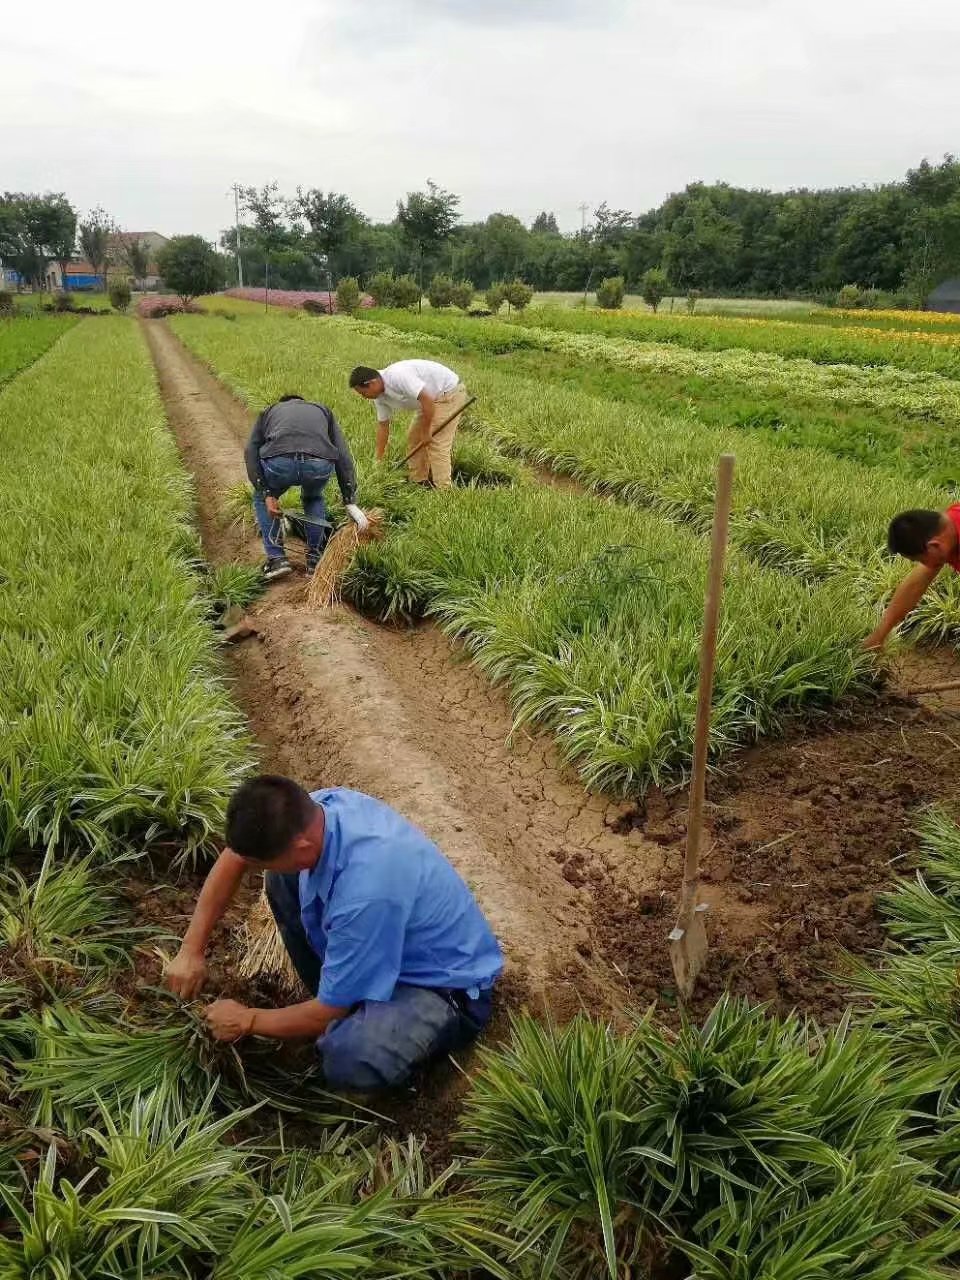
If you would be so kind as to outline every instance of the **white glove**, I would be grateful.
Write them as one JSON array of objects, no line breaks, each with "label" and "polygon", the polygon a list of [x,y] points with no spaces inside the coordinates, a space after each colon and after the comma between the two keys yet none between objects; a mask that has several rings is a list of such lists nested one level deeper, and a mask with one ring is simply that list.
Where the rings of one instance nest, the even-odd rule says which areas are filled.
[{"label": "white glove", "polygon": [[362,533],[369,528],[369,521],[361,508],[354,504],[346,504],[346,510],[348,515]]}]

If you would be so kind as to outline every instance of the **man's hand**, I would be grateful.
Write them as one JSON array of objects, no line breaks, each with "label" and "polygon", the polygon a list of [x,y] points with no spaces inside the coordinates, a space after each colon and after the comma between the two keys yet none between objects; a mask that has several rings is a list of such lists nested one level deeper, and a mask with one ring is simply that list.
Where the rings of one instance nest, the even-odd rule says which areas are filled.
[{"label": "man's hand", "polygon": [[877,630],[870,634],[862,643],[861,648],[869,651],[882,649],[885,643],[888,633]]},{"label": "man's hand", "polygon": [[271,517],[278,518],[281,514],[281,510],[279,500],[272,495],[267,495],[265,499],[266,510]]},{"label": "man's hand", "polygon": [[164,973],[164,981],[171,991],[186,1000],[193,999],[201,990],[207,975],[207,967],[204,955],[189,948],[181,947],[180,951],[166,967]]},{"label": "man's hand", "polygon": [[365,531],[369,528],[369,520],[361,508],[353,503],[347,503],[346,510],[350,518],[357,526],[361,533]]},{"label": "man's hand", "polygon": [[251,1033],[253,1028],[256,1010],[230,999],[223,999],[212,1002],[203,1013],[212,1035],[219,1041],[234,1042]]}]

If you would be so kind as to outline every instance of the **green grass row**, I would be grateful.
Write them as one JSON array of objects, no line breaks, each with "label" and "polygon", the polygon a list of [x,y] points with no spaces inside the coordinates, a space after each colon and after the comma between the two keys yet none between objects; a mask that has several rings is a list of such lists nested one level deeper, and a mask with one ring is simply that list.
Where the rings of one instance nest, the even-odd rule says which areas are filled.
[{"label": "green grass row", "polygon": [[682,346],[531,328],[490,320],[465,319],[448,313],[427,312],[421,317],[405,311],[374,312],[374,320],[414,334],[428,334],[449,345],[450,351],[496,357],[497,368],[576,388],[606,399],[712,426],[733,427],[760,435],[769,443],[789,448],[808,446],[870,466],[879,466],[941,485],[960,486],[960,382],[936,374],[914,373],[890,366],[818,365],[808,360],[740,350],[696,351]]},{"label": "green grass row", "polygon": [[136,326],[125,318],[84,321],[66,333],[47,358],[22,374],[0,394],[0,429],[8,463],[0,480],[5,532],[0,553],[0,850],[70,844],[101,849],[119,840],[136,846],[160,837],[195,845],[218,827],[226,797],[248,759],[239,718],[221,682],[198,578],[190,562],[198,547],[190,522],[191,492],[166,425],[149,357]]},{"label": "green grass row", "polygon": [[[746,436],[734,429],[692,424],[686,417],[653,410],[639,411],[566,385],[505,373],[499,359],[467,356],[457,363],[480,402],[470,417],[475,431],[496,447],[577,480],[599,493],[654,510],[706,534],[711,519],[713,474],[718,454],[731,451],[739,457],[731,526],[732,541],[761,563],[812,581],[838,578],[874,608],[883,602],[903,575],[905,565],[888,560],[883,550],[889,518],[899,510],[948,504],[949,492],[891,472],[870,469],[807,446],[779,451],[762,435]],[[911,630],[917,639],[955,642],[960,635],[960,586],[953,575],[944,573],[911,617]],[[445,356],[438,337],[398,331],[394,353]],[[334,319],[332,326],[350,323],[377,338],[389,335],[390,327]]]},{"label": "green grass row", "polygon": [[[383,502],[401,521],[386,541],[359,556],[346,587],[359,606],[381,618],[413,618],[429,612],[464,643],[479,665],[507,688],[519,723],[537,723],[553,730],[563,753],[590,786],[628,792],[685,770],[690,755],[707,543],[695,533],[651,513],[529,482],[504,491],[477,488],[452,495],[399,491],[396,507],[383,470],[373,465],[373,408],[346,389],[348,369],[360,361],[381,365],[398,354],[396,341],[349,321],[238,320],[176,316],[171,327],[254,409],[289,389],[329,402],[341,418],[358,458],[361,503]],[[719,656],[714,755],[779,727],[788,716],[864,688],[870,678],[856,641],[869,627],[869,610],[842,589],[810,590],[803,584],[734,555],[730,567]]]},{"label": "green grass row", "polygon": [[908,370],[939,373],[952,378],[960,378],[960,340],[950,332],[900,332],[876,330],[854,325],[842,327],[811,324],[800,321],[719,316],[687,316],[623,312],[581,311],[559,308],[531,308],[508,319],[518,325],[649,341],[673,343],[697,350],[719,351],[736,348],[808,359],[819,364],[891,365]]},{"label": "green grass row", "polygon": [[[900,941],[871,966],[853,963],[850,984],[863,1007],[830,1029],[723,996],[703,1020],[668,1030],[650,1012],[622,1032],[582,1015],[559,1030],[520,1016],[504,1049],[482,1051],[455,1140],[460,1164],[434,1174],[415,1141],[378,1140],[368,1114],[324,1093],[312,1071],[298,1079],[262,1044],[216,1045],[183,1007],[148,990],[122,998],[115,983],[136,944],[160,941],[133,928],[128,909],[85,860],[55,863],[48,856],[33,876],[0,873],[0,921],[6,946],[0,971],[0,1077],[5,1099],[0,1130],[1,1274],[6,1278],[204,1276],[214,1280],[389,1278],[417,1274],[433,1280],[471,1274],[514,1280],[658,1274],[668,1262],[711,1280],[950,1280],[960,1257],[960,1041],[955,1008],[959,943],[945,907],[908,901],[909,885],[887,896]],[[955,913],[960,882],[960,831],[936,812],[925,822],[923,872]],[[281,1112],[297,1113],[293,1131]]]},{"label": "green grass row", "polygon": [[77,322],[77,318],[64,315],[38,315],[0,319],[0,388],[39,358],[68,330]]}]

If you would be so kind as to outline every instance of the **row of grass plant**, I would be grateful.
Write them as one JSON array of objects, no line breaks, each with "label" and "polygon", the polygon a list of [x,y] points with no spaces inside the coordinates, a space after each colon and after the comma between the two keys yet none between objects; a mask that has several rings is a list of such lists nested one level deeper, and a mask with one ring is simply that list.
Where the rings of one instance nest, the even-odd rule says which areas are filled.
[{"label": "row of grass plant", "polygon": [[[323,1092],[312,1069],[295,1072],[266,1046],[238,1049],[214,1043],[193,1011],[129,981],[136,949],[155,948],[162,938],[134,926],[130,910],[86,858],[54,861],[49,853],[33,871],[8,869],[0,878],[0,1072],[4,1101],[0,1114],[0,1202],[5,1220],[0,1237],[0,1274],[8,1280],[53,1276],[98,1280],[102,1277],[295,1277],[446,1275],[482,1265],[486,1275],[513,1275],[499,1262],[512,1248],[477,1198],[449,1186],[453,1169],[437,1178],[428,1175],[417,1143],[375,1145],[368,1114]],[[300,1133],[315,1142],[313,1149],[290,1148],[276,1107],[300,1114]]]},{"label": "row of grass plant", "polygon": [[[690,754],[707,541],[655,514],[533,483],[520,483],[508,490],[471,487],[456,494],[404,493],[403,506],[390,508],[400,522],[383,544],[368,548],[356,561],[345,586],[356,605],[379,618],[410,620],[429,613],[463,642],[479,665],[508,689],[519,723],[547,726],[588,785],[614,791],[639,791],[650,781],[684,773]],[[870,623],[867,609],[842,588],[811,591],[803,584],[734,555],[731,562],[720,648],[714,755],[779,728],[791,715],[864,689],[870,678],[856,641]],[[361,502],[384,496],[384,471],[372,467],[373,412],[344,386],[351,365],[365,360],[378,365],[397,352],[396,342],[349,322],[231,321],[179,316],[172,325],[198,354],[254,407],[289,389],[322,399],[336,409],[359,457]]]},{"label": "row of grass plant", "polygon": [[64,314],[15,316],[9,319],[0,318],[0,388],[37,360],[69,329],[77,322],[77,318]]},{"label": "row of grass plant", "polygon": [[221,680],[194,560],[198,544],[189,519],[191,492],[166,425],[149,358],[135,324],[126,319],[84,321],[67,333],[43,361],[26,371],[0,394],[0,430],[10,462],[0,480],[6,530],[0,557],[0,853],[26,846],[79,846],[102,851],[121,842],[136,848],[157,839],[175,840],[188,850],[205,841],[220,824],[225,798],[242,773],[249,755],[240,720]]},{"label": "row of grass plant", "polygon": [[809,323],[841,327],[850,327],[913,331],[920,330],[940,331],[960,337],[960,315],[951,312],[923,311],[905,309],[871,308],[826,308],[813,310],[803,318]]},{"label": "row of grass plant", "polygon": [[783,319],[712,316],[691,316],[628,312],[586,311],[553,307],[528,309],[509,318],[512,324],[676,344],[694,349],[718,351],[737,348],[808,359],[818,364],[892,365],[907,370],[939,373],[952,378],[960,377],[960,343],[953,332],[914,330],[907,332],[877,330],[864,326],[833,327]]},{"label": "row of grass plant", "polygon": [[[764,565],[813,581],[837,578],[873,609],[886,600],[904,571],[884,554],[886,527],[892,514],[904,509],[947,505],[950,495],[912,479],[871,470],[807,447],[780,453],[761,438],[743,436],[734,430],[692,424],[681,416],[632,409],[627,416],[616,402],[561,385],[505,374],[496,362],[470,357],[459,364],[480,402],[469,418],[475,430],[497,448],[573,478],[602,495],[612,495],[626,503],[646,507],[705,534],[711,521],[713,475],[717,456],[724,451],[738,455],[738,471],[731,522],[731,538],[741,549]],[[944,573],[910,618],[911,633],[916,639],[953,642],[960,636],[960,584]],[[406,351],[439,356],[436,337],[408,334]],[[391,332],[388,326],[337,320],[330,327],[349,325],[378,343]]]},{"label": "row of grass plant", "polygon": [[847,977],[859,1003],[830,1031],[723,997],[700,1027],[685,1019],[678,1032],[665,1031],[648,1015],[625,1035],[584,1017],[557,1031],[520,1018],[507,1051],[488,1055],[468,1101],[464,1126],[471,1180],[487,1199],[503,1204],[509,1229],[545,1259],[543,1275],[620,1276],[672,1251],[700,1276],[718,1280],[801,1280],[825,1276],[856,1280],[932,1280],[954,1275],[960,1252],[960,1044],[957,981],[960,952],[960,830],[944,812],[932,811],[921,822],[921,870],[881,899],[896,942],[877,957],[848,962]]},{"label": "row of grass plant", "polygon": [[388,312],[381,319],[395,329],[439,339],[453,356],[496,356],[497,369],[564,385],[638,409],[684,419],[694,428],[699,424],[736,428],[759,435],[765,442],[789,448],[806,445],[836,456],[914,476],[929,483],[948,486],[960,485],[960,382],[935,374],[912,373],[889,366],[818,365],[808,360],[740,350],[697,351],[675,345],[520,327],[500,321],[467,319],[436,313]]}]

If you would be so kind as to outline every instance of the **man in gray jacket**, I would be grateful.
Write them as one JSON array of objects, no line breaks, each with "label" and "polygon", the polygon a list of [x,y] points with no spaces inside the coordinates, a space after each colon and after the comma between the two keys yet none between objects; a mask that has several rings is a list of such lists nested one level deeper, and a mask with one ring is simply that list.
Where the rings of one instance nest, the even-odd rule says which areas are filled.
[{"label": "man in gray jacket", "polygon": [[297,395],[283,395],[278,402],[265,408],[255,422],[245,452],[246,471],[254,489],[254,507],[267,558],[262,571],[266,580],[274,580],[293,571],[285,555],[279,499],[291,486],[301,485],[306,527],[307,552],[306,573],[312,574],[322,552],[328,530],[323,488],[334,471],[348,514],[361,529],[367,526],[366,516],[355,504],[357,484],[355,466],[346,440],[332,411],[324,405],[310,402]]}]

